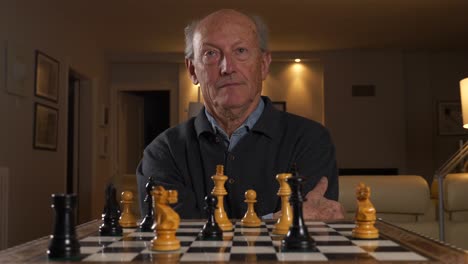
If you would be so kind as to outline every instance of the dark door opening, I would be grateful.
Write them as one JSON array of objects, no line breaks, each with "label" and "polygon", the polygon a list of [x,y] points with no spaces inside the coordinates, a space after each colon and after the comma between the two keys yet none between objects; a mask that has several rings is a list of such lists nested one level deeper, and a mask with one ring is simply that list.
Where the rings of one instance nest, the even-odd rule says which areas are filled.
[{"label": "dark door opening", "polygon": [[[130,191],[137,195],[136,177],[135,172],[140,160],[141,160],[144,148],[149,144],[162,132],[170,127],[170,91],[124,91],[120,93],[119,106],[119,116],[117,121],[118,133],[118,170],[117,189]],[[132,207],[136,212],[138,206],[138,199],[134,199],[134,203]]]},{"label": "dark door opening", "polygon": [[76,177],[75,170],[79,170],[77,162],[77,156],[74,151],[79,152],[79,144],[74,144],[78,137],[79,138],[76,132],[79,131],[79,115],[80,103],[79,99],[80,87],[80,80],[70,71],[69,75],[68,86],[68,108],[67,125],[68,129],[67,142],[67,168],[66,191],[68,193],[77,193],[77,189],[78,185],[76,181]]},{"label": "dark door opening", "polygon": [[170,127],[170,91],[149,91],[147,92],[136,92],[135,94],[143,97],[144,99],[144,147],[151,143],[155,137]]},{"label": "dark door opening", "polygon": [[90,221],[92,217],[91,213],[92,207],[92,154],[92,128],[91,130],[92,111],[90,106],[91,98],[91,85],[90,81],[75,71],[70,69],[68,83],[68,96],[67,101],[68,105],[67,124],[67,157],[66,180],[66,193],[76,193],[77,197],[76,223],[79,224]]}]

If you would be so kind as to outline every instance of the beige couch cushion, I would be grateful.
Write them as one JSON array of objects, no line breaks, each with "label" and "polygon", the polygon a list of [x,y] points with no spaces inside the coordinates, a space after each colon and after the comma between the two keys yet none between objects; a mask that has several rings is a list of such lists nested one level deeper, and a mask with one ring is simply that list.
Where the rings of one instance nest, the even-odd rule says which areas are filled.
[{"label": "beige couch cushion", "polygon": [[460,248],[462,248],[466,250],[468,249],[468,222],[455,222],[451,221],[446,224],[445,230],[445,234],[446,242],[447,242]]},{"label": "beige couch cushion", "polygon": [[[421,176],[413,175],[371,175],[369,176],[339,176],[339,183],[340,189],[339,196],[339,200],[343,205],[348,213],[354,212],[356,207],[356,201],[355,188],[361,182],[371,187],[371,200],[375,207],[378,214],[400,214],[403,221],[413,220],[417,220],[414,215],[421,215],[428,211],[431,204],[429,187],[426,181]],[[407,214],[413,215],[407,217],[401,216]]]},{"label": "beige couch cushion", "polygon": [[451,174],[447,175],[444,181],[444,191],[445,197],[444,206],[446,211],[463,211],[468,210],[468,173],[459,173],[457,174]]}]

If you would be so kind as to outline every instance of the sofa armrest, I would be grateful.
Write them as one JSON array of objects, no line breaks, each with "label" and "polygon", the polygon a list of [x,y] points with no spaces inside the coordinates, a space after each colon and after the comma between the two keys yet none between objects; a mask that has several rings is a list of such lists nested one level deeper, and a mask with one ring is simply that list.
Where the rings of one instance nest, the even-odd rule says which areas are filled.
[{"label": "sofa armrest", "polygon": [[362,176],[340,176],[339,181],[340,187],[339,200],[343,205],[348,213],[356,211],[356,201],[355,188],[361,182],[371,187],[371,196],[370,198],[376,209],[377,213],[409,214],[414,215],[423,215],[429,210],[432,204],[430,198],[430,189],[425,179],[420,176],[414,175],[380,175]]},{"label": "sofa armrest", "polygon": [[468,211],[468,173],[458,173],[456,174],[448,174],[444,181],[444,204],[445,210],[450,212],[453,211]]}]

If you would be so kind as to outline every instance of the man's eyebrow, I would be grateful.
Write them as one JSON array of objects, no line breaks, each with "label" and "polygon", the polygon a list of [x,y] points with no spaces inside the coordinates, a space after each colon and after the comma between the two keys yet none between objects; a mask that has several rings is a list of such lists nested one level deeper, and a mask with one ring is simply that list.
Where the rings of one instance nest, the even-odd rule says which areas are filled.
[{"label": "man's eyebrow", "polygon": [[214,48],[219,49],[217,45],[209,43],[204,43],[201,45],[202,49],[207,48]]},{"label": "man's eyebrow", "polygon": [[[248,42],[249,41],[242,39],[238,39],[240,40],[236,40],[231,46],[235,46],[242,45],[247,46]],[[213,43],[209,42],[206,42],[201,44],[202,48],[211,47],[218,49],[220,49],[219,46]]]},{"label": "man's eyebrow", "polygon": [[247,42],[248,43],[246,40],[241,39],[237,40],[236,42],[234,42],[233,46],[235,46],[242,45],[247,46]]}]

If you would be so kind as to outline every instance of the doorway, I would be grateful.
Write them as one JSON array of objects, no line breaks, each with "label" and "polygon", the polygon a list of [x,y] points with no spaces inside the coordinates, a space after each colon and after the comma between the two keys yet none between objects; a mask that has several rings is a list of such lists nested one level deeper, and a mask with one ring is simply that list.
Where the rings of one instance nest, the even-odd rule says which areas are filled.
[{"label": "doorway", "polygon": [[91,203],[91,189],[92,185],[91,178],[92,172],[91,168],[92,164],[91,131],[91,88],[90,81],[82,75],[70,68],[68,76],[68,104],[67,127],[67,163],[66,186],[66,192],[77,194],[76,224],[80,224],[92,220],[91,212],[92,208]]},{"label": "doorway", "polygon": [[119,93],[118,120],[117,119],[118,147],[118,173],[115,182],[119,191],[133,191],[135,199],[132,207],[137,215],[138,210],[136,174],[136,169],[142,157],[144,148],[157,136],[162,132],[170,127],[170,91],[162,90],[164,91],[123,91]]}]

